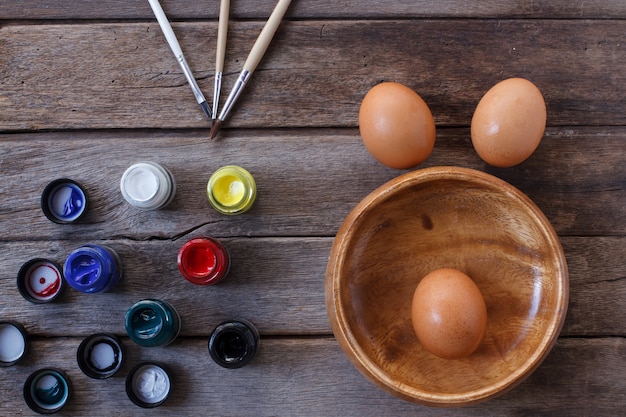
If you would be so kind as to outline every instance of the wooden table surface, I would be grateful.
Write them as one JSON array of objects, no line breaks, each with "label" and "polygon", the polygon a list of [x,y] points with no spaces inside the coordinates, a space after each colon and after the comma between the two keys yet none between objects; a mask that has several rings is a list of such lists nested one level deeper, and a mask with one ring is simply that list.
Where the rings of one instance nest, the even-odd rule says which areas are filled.
[{"label": "wooden table surface", "polygon": [[[53,365],[67,372],[74,386],[73,396],[61,415],[360,416],[623,415],[626,405],[626,4],[623,0],[549,0],[346,1],[294,0],[268,51],[216,142],[208,141],[209,126],[179,68],[146,1],[0,0],[0,318],[21,321],[31,336],[29,353],[18,365],[0,369],[0,415],[33,415],[21,396],[24,380],[36,369]],[[404,172],[381,166],[365,151],[356,120],[361,99],[371,87],[382,81],[398,81],[416,90],[430,106],[438,127],[434,153],[422,166],[453,165],[480,169],[506,180],[528,195],[550,219],[562,242],[570,271],[570,304],[561,336],[545,362],[523,383],[498,398],[467,408],[440,410],[406,402],[379,390],[352,366],[334,338],[326,314],[324,292],[326,262],[336,232],[348,212],[373,189]],[[513,76],[527,77],[542,90],[547,104],[548,124],[543,140],[532,158],[511,169],[495,169],[482,162],[472,148],[468,128],[476,103],[494,83]],[[126,270],[122,281],[113,291],[89,296],[67,288],[57,302],[41,305],[30,304],[19,295],[15,282],[17,270],[30,258],[42,256],[62,263],[69,252],[84,243],[104,243],[119,252]],[[169,0],[162,2],[200,87],[211,101],[219,1]],[[140,348],[124,332],[124,313],[132,303],[148,296],[171,302],[183,317],[181,336],[170,347]],[[129,206],[120,195],[119,180],[126,167],[142,159],[162,163],[171,170],[179,186],[175,201],[164,210],[145,212]],[[215,287],[197,287],[182,278],[175,263],[178,249],[188,238],[207,234],[221,240],[232,253],[232,268],[228,279]],[[251,364],[239,370],[225,370],[213,363],[207,352],[208,335],[216,324],[232,317],[252,320],[261,332],[261,349]],[[204,190],[211,172],[226,164],[242,165],[252,173],[258,184],[258,199],[250,212],[234,217],[220,215],[210,207]],[[230,89],[275,0],[233,0],[225,67],[225,91]],[[149,359],[165,362],[174,372],[172,397],[158,409],[144,410],[131,403],[124,390],[125,376],[135,363]],[[46,183],[63,176],[83,183],[91,199],[87,216],[81,224],[59,225],[45,219],[38,202]],[[83,376],[76,362],[76,348],[83,338],[95,332],[111,332],[121,336],[127,359],[119,373],[104,381]]]}]

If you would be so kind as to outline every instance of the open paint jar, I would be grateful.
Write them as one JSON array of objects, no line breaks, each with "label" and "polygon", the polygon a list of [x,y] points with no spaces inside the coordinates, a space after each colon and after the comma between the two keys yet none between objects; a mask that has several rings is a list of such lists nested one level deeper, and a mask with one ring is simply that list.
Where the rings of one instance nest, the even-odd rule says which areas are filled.
[{"label": "open paint jar", "polygon": [[25,382],[23,392],[24,398],[28,406],[34,411],[41,414],[51,414],[59,411],[68,403],[71,393],[71,383],[69,377],[60,370],[52,368],[48,368],[38,370],[30,375]]},{"label": "open paint jar", "polygon": [[157,362],[142,362],[137,365],[131,370],[126,379],[126,391],[129,399],[135,404],[143,408],[154,408],[164,403],[170,395],[172,383],[169,374],[164,365]]},{"label": "open paint jar", "polygon": [[10,321],[0,321],[0,366],[4,367],[13,365],[23,358],[26,352],[27,342],[27,333],[23,326],[16,322]]},{"label": "open paint jar", "polygon": [[173,175],[164,166],[151,162],[141,162],[133,165],[126,170],[121,178],[120,185],[121,192],[125,200],[130,204],[138,208],[149,210],[158,209],[166,206],[173,200],[176,190],[176,184]]},{"label": "open paint jar", "polygon": [[179,251],[177,260],[179,269],[184,278],[193,283],[199,285],[211,285],[218,282],[227,276],[230,268],[230,256],[228,251],[218,240],[208,237],[197,237],[186,242]]},{"label": "open paint jar", "polygon": [[229,165],[220,168],[212,174],[207,185],[207,194],[210,204],[219,212],[223,214],[232,215],[240,214],[249,210],[252,206],[256,198],[256,183],[250,172],[241,167],[233,165]]},{"label": "open paint jar", "polygon": [[41,195],[41,208],[47,218],[55,223],[62,224],[73,223],[80,219],[86,211],[87,203],[87,197],[86,193],[80,184],[72,180],[63,178],[55,180],[47,185]]},{"label": "open paint jar", "polygon": [[147,347],[166,346],[175,340],[179,333],[181,326],[181,320],[179,315],[175,308],[168,303],[164,301],[153,299],[144,299],[131,306],[127,311],[125,317],[125,328],[130,338],[136,343],[141,346]]},{"label": "open paint jar", "polygon": [[242,367],[246,365],[253,359],[257,352],[259,345],[260,336],[258,331],[253,324],[245,320],[235,320],[221,323],[215,328],[211,334],[208,345],[208,349],[211,357],[217,364],[223,367],[232,369]]},{"label": "open paint jar", "polygon": [[41,258],[36,258],[30,260],[23,264],[18,273],[17,278],[17,286],[20,293],[26,300],[38,304],[51,302],[59,296],[63,287],[63,281],[60,267],[52,261]]},{"label": "open paint jar", "polygon": [[115,286],[120,280],[123,274],[122,262],[119,256],[113,249],[103,245],[95,245],[89,244],[81,247],[71,252],[66,259],[63,270],[63,274],[68,284],[73,288],[84,293],[89,293],[106,292]]},{"label": "open paint jar", "polygon": [[81,343],[77,351],[77,361],[80,368],[86,376],[96,379],[103,379],[111,377],[120,369],[123,359],[123,354],[122,347],[116,335],[104,333],[98,333],[87,337]]}]

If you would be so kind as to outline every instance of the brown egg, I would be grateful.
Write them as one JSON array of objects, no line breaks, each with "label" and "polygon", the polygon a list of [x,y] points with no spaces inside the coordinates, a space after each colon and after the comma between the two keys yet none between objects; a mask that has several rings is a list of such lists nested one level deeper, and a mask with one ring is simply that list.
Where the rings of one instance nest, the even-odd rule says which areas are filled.
[{"label": "brown egg", "polygon": [[364,144],[373,157],[386,166],[398,169],[405,169],[413,167],[425,161],[433,150],[436,133],[435,123],[430,109],[421,97],[411,89],[401,84],[393,82],[383,82],[372,88],[366,95],[361,104],[359,114],[359,128]]},{"label": "brown egg", "polygon": [[524,161],[533,153],[540,143],[546,124],[546,105],[540,90],[531,82],[522,78],[512,78],[501,81],[491,88],[482,98],[476,108],[471,123],[471,136],[473,145],[476,151],[483,160],[489,164],[498,167],[511,167]]},{"label": "brown egg", "polygon": [[431,272],[422,279],[415,290],[412,302],[412,322],[414,330],[421,344],[429,351],[435,355],[446,359],[457,359],[466,357],[473,353],[479,345],[485,333],[487,322],[487,311],[484,299],[479,289],[472,279],[462,272],[451,268],[443,268]]}]

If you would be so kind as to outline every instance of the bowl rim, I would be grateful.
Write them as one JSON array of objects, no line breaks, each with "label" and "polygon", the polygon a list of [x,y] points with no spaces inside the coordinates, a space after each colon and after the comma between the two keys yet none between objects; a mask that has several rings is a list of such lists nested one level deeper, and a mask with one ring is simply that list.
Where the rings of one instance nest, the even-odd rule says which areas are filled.
[{"label": "bowl rim", "polygon": [[[361,373],[385,391],[406,400],[432,406],[463,406],[478,403],[505,393],[520,383],[536,369],[547,356],[558,339],[566,316],[569,299],[569,277],[565,255],[557,234],[546,216],[531,199],[511,184],[490,174],[469,168],[450,166],[437,166],[415,170],[398,176],[381,185],[359,202],[348,215],[339,229],[332,245],[326,270],[325,293],[327,312],[333,333],[349,359]],[[493,189],[508,195],[526,208],[537,224],[556,255],[558,286],[556,308],[557,313],[550,322],[545,334],[537,348],[520,367],[497,383],[490,386],[460,394],[434,394],[393,381],[387,374],[365,355],[349,325],[341,299],[340,285],[337,276],[345,261],[346,249],[354,238],[359,225],[363,222],[365,214],[370,208],[383,202],[399,191],[418,185],[441,180],[458,180],[474,182],[489,189]]]}]

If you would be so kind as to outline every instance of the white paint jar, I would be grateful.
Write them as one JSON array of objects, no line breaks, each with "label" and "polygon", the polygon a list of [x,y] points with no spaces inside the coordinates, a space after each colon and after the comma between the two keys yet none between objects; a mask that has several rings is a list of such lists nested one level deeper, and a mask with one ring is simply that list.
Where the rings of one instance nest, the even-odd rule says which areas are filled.
[{"label": "white paint jar", "polygon": [[123,196],[126,201],[133,206],[141,209],[150,210],[159,209],[165,207],[173,200],[176,190],[176,186],[174,178],[170,171],[162,165],[151,162],[140,162],[129,167],[124,173],[120,182],[120,188]]}]

